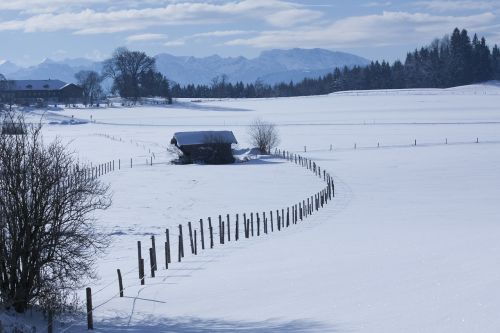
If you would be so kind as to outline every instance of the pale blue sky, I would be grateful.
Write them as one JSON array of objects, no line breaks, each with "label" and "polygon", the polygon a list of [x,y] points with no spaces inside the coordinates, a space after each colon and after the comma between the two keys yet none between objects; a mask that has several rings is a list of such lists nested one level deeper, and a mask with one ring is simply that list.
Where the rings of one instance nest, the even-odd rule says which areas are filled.
[{"label": "pale blue sky", "polygon": [[0,5],[0,60],[9,60],[24,65],[38,63],[45,58],[60,59],[82,57],[100,60],[110,55],[115,47],[124,46],[133,49],[143,50],[152,55],[164,52],[179,55],[207,56],[211,55],[256,57],[262,50],[273,48],[316,47],[350,52],[372,59],[387,59],[392,61],[404,57],[407,51],[429,43],[434,38],[450,32],[456,26],[470,30],[486,37],[490,44],[500,43],[500,0],[475,1],[471,0],[372,1],[364,0],[146,0],[1,0]]}]

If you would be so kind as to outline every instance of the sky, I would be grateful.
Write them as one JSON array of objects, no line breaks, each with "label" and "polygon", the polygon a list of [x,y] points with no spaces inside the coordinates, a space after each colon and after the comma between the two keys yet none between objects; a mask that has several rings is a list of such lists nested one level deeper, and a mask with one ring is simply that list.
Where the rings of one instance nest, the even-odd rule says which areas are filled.
[{"label": "sky", "polygon": [[86,58],[94,60],[102,60],[110,56],[115,48],[124,46],[130,49],[144,51],[151,55],[163,53],[201,57],[213,55],[255,57],[266,49],[319,48],[349,52],[374,60],[389,60],[403,59],[408,51],[428,44],[434,39],[450,33],[456,26],[485,37],[490,45],[500,42],[500,0],[423,0],[419,1],[323,0],[92,0],[0,0],[0,62],[8,60],[23,66],[38,64],[46,58],[57,60],[72,58]]}]

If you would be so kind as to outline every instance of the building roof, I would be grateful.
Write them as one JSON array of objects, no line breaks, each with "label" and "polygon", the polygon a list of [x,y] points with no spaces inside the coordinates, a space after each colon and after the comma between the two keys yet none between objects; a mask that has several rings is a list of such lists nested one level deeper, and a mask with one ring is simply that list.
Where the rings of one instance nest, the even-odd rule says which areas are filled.
[{"label": "building roof", "polygon": [[65,82],[58,80],[52,80],[9,80],[13,85],[7,90],[18,91],[26,91],[55,90],[59,90],[67,85]]},{"label": "building roof", "polygon": [[194,132],[178,132],[174,134],[174,138],[177,142],[177,146],[197,145],[207,143],[221,143],[236,144],[238,143],[232,131],[196,131]]}]

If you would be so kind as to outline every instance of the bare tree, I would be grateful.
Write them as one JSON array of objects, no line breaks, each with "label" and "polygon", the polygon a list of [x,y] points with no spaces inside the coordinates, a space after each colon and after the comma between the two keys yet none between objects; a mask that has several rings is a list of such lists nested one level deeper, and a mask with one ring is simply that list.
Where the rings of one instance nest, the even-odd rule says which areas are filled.
[{"label": "bare tree", "polygon": [[273,148],[279,144],[280,140],[278,131],[275,124],[261,120],[262,119],[256,119],[249,125],[248,132],[250,139],[251,144],[258,148],[261,152],[265,154],[269,154]]},{"label": "bare tree", "polygon": [[90,177],[85,170],[77,165],[75,158],[61,142],[57,141],[47,144],[43,142],[40,125],[30,126],[26,125],[23,118],[11,115],[11,121],[20,123],[28,129],[23,135],[0,135],[0,302],[20,312],[25,312],[30,305],[39,305],[56,311],[64,307],[75,288],[80,287],[83,280],[94,276],[93,265],[97,255],[108,245],[107,237],[96,229],[93,213],[97,210],[108,208],[111,202],[108,187],[95,178]]},{"label": "bare tree", "polygon": [[84,95],[84,105],[92,105],[102,97],[103,91],[101,85],[103,79],[97,72],[88,70],[82,70],[75,74],[75,77],[79,86],[82,87]]},{"label": "bare tree", "polygon": [[0,104],[7,104],[9,105],[11,110],[14,101],[14,94],[12,91],[14,85],[13,81],[6,79],[4,75],[0,73]]}]

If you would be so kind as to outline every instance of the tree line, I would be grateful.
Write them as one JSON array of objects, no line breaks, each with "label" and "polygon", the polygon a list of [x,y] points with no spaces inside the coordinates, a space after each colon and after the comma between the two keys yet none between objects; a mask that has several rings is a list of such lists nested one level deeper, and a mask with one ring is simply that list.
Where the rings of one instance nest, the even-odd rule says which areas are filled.
[{"label": "tree line", "polygon": [[169,82],[165,76],[156,70],[155,62],[155,58],[148,56],[145,52],[135,51],[131,51],[123,47],[115,50],[112,56],[103,63],[103,68],[101,74],[94,71],[86,70],[76,73],[75,77],[79,86],[83,88],[83,97],[85,105],[92,105],[104,97],[104,93],[102,87],[102,82],[107,79],[112,79],[111,94],[117,94],[121,97],[134,101],[147,97],[161,97],[166,99],[169,104],[172,103]]},{"label": "tree line", "polygon": [[172,96],[183,98],[249,98],[301,96],[326,94],[338,91],[353,90],[388,89],[419,88],[444,88],[481,82],[489,80],[500,80],[500,49],[496,44],[491,50],[484,37],[480,38],[475,34],[471,40],[466,29],[455,28],[451,35],[447,35],[440,39],[436,39],[429,45],[408,53],[404,62],[398,60],[391,64],[385,61],[376,61],[366,66],[360,66],[337,68],[331,73],[318,78],[307,78],[297,83],[292,82],[269,85],[259,81],[249,84],[228,82],[225,76],[215,78],[210,85],[197,85],[191,84],[183,86],[176,84],[172,86]]}]

